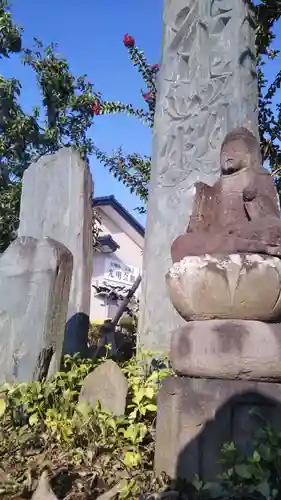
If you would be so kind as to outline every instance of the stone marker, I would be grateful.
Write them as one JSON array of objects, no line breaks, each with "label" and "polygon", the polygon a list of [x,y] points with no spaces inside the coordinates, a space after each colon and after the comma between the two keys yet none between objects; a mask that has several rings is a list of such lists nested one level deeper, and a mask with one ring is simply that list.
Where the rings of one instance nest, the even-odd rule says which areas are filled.
[{"label": "stone marker", "polygon": [[236,127],[245,126],[258,137],[258,95],[255,56],[255,38],[254,25],[246,0],[165,0],[164,13],[164,39],[162,64],[158,79],[158,87],[154,134],[154,147],[147,218],[143,270],[144,270],[140,316],[140,344],[155,350],[168,351],[170,335],[176,327],[184,324],[173,309],[164,283],[165,275],[171,265],[170,248],[172,241],[185,230],[192,210],[195,181],[202,181],[212,185],[218,177],[220,146],[225,135]]},{"label": "stone marker", "polygon": [[104,409],[112,413],[117,416],[123,415],[125,413],[127,393],[128,393],[128,382],[125,376],[117,364],[111,360],[107,360],[87,376],[82,386],[79,401],[86,401],[90,406],[95,407],[98,400]]},{"label": "stone marker", "polygon": [[48,238],[39,241],[30,237],[23,237],[15,240],[0,257],[0,382],[30,382],[46,375],[52,357],[52,370],[57,371],[60,365],[71,280],[73,264],[72,255],[66,247]]},{"label": "stone marker", "polygon": [[21,203],[19,236],[30,236],[40,239],[44,237],[49,237],[65,245],[73,253],[73,273],[69,303],[65,339],[64,352],[70,354],[77,352],[86,353],[88,334],[93,251],[92,246],[92,196],[93,188],[92,177],[87,162],[83,161],[77,152],[69,148],[65,148],[52,155],[43,157],[37,162],[31,165],[24,173]]}]

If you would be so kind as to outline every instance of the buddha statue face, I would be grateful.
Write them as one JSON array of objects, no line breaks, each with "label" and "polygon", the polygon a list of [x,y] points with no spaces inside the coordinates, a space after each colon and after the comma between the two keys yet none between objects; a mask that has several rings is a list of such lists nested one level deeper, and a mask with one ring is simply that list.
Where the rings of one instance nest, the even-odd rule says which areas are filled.
[{"label": "buddha statue face", "polygon": [[220,164],[222,175],[231,175],[243,169],[248,168],[257,171],[261,169],[261,156],[259,144],[256,138],[250,131],[245,128],[239,128],[227,135],[221,147]]}]

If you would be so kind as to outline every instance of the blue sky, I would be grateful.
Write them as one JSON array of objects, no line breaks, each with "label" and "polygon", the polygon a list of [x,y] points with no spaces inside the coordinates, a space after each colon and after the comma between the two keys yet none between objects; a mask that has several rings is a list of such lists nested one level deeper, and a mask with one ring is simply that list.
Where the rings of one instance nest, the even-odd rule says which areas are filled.
[{"label": "blue sky", "polygon": [[[12,0],[12,10],[15,21],[24,27],[24,46],[31,46],[33,36],[41,39],[44,43],[57,42],[59,46],[59,52],[67,58],[74,74],[78,76],[86,73],[95,86],[97,91],[101,91],[107,100],[118,100],[143,107],[143,99],[139,91],[143,81],[130,61],[122,42],[123,36],[127,32],[135,37],[138,46],[144,49],[149,62],[152,64],[160,62],[161,50],[163,0],[79,0]],[[91,132],[92,137],[101,149],[109,152],[122,145],[125,151],[151,154],[151,130],[132,117],[118,115],[97,117]],[[91,166],[95,184],[95,196],[114,194],[119,201],[143,223],[145,218],[132,210],[139,204],[137,197],[131,195],[128,190],[111,176],[105,168],[92,157]],[[18,57],[13,57],[1,64],[1,71],[5,76],[18,78],[22,83],[22,105],[26,111],[30,111],[32,107],[40,102],[40,98],[34,77],[31,71],[21,65]],[[267,73],[269,77],[281,67],[281,60],[271,63]],[[274,46],[281,47],[281,24],[279,22],[278,37]]]}]

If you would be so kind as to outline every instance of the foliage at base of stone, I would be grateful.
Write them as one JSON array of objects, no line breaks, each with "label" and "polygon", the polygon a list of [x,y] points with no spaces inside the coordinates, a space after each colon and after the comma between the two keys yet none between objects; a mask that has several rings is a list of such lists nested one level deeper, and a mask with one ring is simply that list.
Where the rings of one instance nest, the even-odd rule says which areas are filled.
[{"label": "foliage at base of stone", "polygon": [[222,458],[226,466],[226,471],[216,484],[204,484],[196,476],[192,484],[173,484],[166,476],[156,477],[153,471],[156,409],[156,396],[161,383],[171,372],[165,368],[151,372],[146,369],[148,352],[120,365],[129,382],[129,394],[125,416],[115,417],[106,412],[98,405],[93,409],[78,401],[82,383],[87,375],[105,360],[95,361],[66,357],[62,370],[52,380],[12,386],[7,384],[1,389],[0,410],[0,437],[1,441],[0,458],[0,494],[2,499],[10,499],[17,495],[27,499],[36,488],[43,471],[48,471],[50,486],[59,500],[91,500],[110,490],[119,483],[119,491],[116,498],[145,500],[177,498],[198,500],[215,498],[228,499],[279,499],[281,494],[280,450],[281,437],[266,424],[254,442],[254,454],[249,458],[238,456],[233,443],[226,444],[222,451]]}]

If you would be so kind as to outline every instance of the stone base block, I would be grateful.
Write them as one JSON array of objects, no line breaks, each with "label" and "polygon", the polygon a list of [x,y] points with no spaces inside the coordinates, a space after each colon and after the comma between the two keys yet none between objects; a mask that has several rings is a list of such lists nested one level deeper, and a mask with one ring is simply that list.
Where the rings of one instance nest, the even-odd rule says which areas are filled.
[{"label": "stone base block", "polygon": [[235,379],[258,380],[277,381],[281,380],[281,324],[269,324],[258,321],[236,320],[209,320],[205,321],[193,321],[174,332],[171,343],[170,358],[174,370],[179,374],[194,377],[200,377],[226,379]]},{"label": "stone base block", "polygon": [[194,379],[171,377],[164,382],[158,397],[158,405],[156,435],[155,469],[158,474],[165,472],[172,478],[183,478],[190,480],[197,474],[206,481],[214,481],[222,471],[222,465],[218,463],[221,448],[224,443],[233,441],[240,453],[248,455],[251,451],[251,443],[254,432],[264,424],[258,415],[252,409],[256,410],[262,417],[271,422],[274,427],[281,428],[281,384],[246,381],[228,380]]}]

